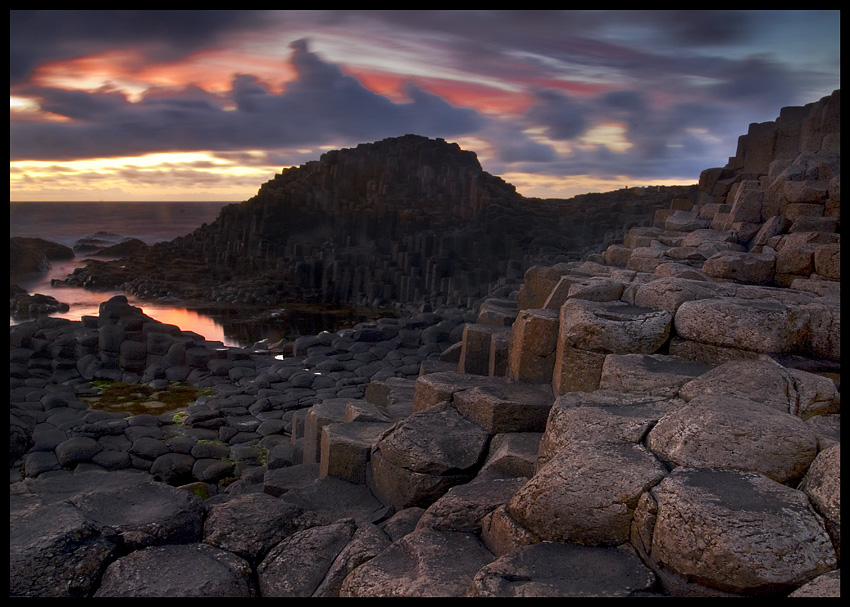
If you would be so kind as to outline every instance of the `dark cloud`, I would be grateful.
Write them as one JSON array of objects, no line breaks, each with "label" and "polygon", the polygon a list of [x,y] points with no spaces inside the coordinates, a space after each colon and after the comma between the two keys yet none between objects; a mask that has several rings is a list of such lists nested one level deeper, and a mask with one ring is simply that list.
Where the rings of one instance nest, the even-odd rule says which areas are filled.
[{"label": "dark cloud", "polygon": [[[89,157],[125,156],[160,151],[210,150],[246,165],[288,166],[314,158],[323,144],[338,147],[409,133],[450,138],[475,134],[492,148],[493,164],[484,168],[491,172],[522,171],[563,175],[593,174],[653,179],[697,176],[704,167],[723,165],[750,123],[775,119],[781,107],[808,103],[838,87],[838,50],[820,55],[833,61],[804,67],[762,29],[767,25],[796,23],[798,13],[778,11],[619,11],[601,10],[563,11],[302,10],[296,11],[10,11],[10,79],[15,93],[37,99],[41,107],[65,121],[37,122],[15,118],[10,121],[10,159],[68,160]],[[132,50],[141,67],[158,62],[176,61],[200,50],[221,50],[227,40],[264,36],[287,42],[332,25],[321,54],[311,52],[305,39],[292,42],[290,62],[297,75],[281,93],[252,73],[234,74],[230,92],[215,94],[192,85],[179,89],[151,87],[134,103],[115,90],[85,92],[33,86],[27,79],[42,62],[88,56],[114,49]],[[422,49],[422,65],[433,59],[437,79],[442,69],[468,74],[471,82],[496,81],[534,98],[531,107],[520,118],[490,116],[469,107],[457,107],[427,89],[427,76],[403,88],[404,102],[376,94],[342,69],[349,59],[338,55],[349,33],[361,52],[373,41],[378,52],[391,53],[393,48]],[[599,124],[620,123],[631,148],[589,144],[582,139]],[[816,41],[826,22],[839,19],[839,12],[801,11],[811,29],[798,36]],[[237,150],[266,150],[239,158]],[[747,47],[754,40],[760,40],[759,55]],[[556,143],[549,145],[538,138],[538,132]]]},{"label": "dark cloud", "polygon": [[553,139],[560,140],[572,140],[584,134],[591,125],[587,115],[589,110],[585,104],[557,91],[551,90],[539,90],[536,94],[537,103],[526,113],[526,118],[532,125],[545,127],[548,136]]},{"label": "dark cloud", "polygon": [[[428,136],[452,137],[474,132],[484,124],[484,118],[472,109],[455,107],[439,97],[411,86],[406,89],[409,101],[397,103],[364,87],[358,80],[310,52],[303,41],[293,45],[292,63],[299,76],[281,93],[273,93],[252,75],[235,76],[230,94],[219,98],[201,93],[193,87],[167,95],[161,90],[134,103],[119,93],[71,91],[43,87],[26,89],[26,93],[37,98],[42,108],[71,120],[47,122],[12,121],[10,125],[10,159],[68,160],[76,158],[122,156],[173,150],[275,149],[340,142],[350,144],[413,132]],[[230,111],[224,106],[231,100],[237,108]]]},{"label": "dark cloud", "polygon": [[268,23],[268,16],[262,11],[196,10],[11,10],[10,15],[10,84],[19,84],[26,81],[38,65],[50,61],[75,59],[106,50],[132,48],[142,53],[144,60],[154,62],[173,61],[204,48],[213,48],[227,35],[247,32]]}]

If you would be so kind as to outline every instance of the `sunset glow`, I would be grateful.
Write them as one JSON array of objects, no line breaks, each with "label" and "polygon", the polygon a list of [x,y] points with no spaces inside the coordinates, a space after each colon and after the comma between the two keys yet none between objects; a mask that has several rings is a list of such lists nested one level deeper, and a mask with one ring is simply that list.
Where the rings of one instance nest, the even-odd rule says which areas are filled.
[{"label": "sunset glow", "polygon": [[[214,200],[232,201],[243,200],[253,195],[262,183],[273,177],[279,168],[268,166],[254,166],[222,159],[209,152],[174,152],[122,158],[97,158],[58,163],[43,161],[19,161],[10,163],[10,189],[16,192],[16,200]],[[264,153],[245,151],[238,157],[243,160],[250,155],[264,157]],[[45,182],[50,184],[49,188],[43,187]]]},{"label": "sunset glow", "polygon": [[[12,11],[10,27],[10,200],[244,200],[283,168],[317,159],[323,151],[410,133],[445,138],[477,153],[484,170],[507,179],[526,195],[559,197],[632,185],[695,183],[702,169],[725,164],[750,123],[774,120],[783,106],[811,103],[840,87],[840,11],[409,11]],[[790,24],[802,39],[818,40],[817,46],[786,41]]]}]

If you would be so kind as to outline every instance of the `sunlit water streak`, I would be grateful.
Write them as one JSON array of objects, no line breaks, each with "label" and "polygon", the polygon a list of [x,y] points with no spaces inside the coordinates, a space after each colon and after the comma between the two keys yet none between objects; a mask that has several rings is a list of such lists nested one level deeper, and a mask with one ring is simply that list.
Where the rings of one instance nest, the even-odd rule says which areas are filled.
[{"label": "sunlit water streak", "polygon": [[[149,244],[169,240],[189,233],[204,223],[212,222],[226,203],[218,202],[10,202],[10,236],[34,237],[71,246],[81,238],[99,231],[109,232],[140,239]],[[49,295],[71,306],[68,312],[50,314],[55,317],[79,320],[84,316],[97,316],[100,303],[120,292],[95,292],[82,289],[51,286],[51,279],[64,278],[85,261],[80,257],[66,261],[54,261],[48,272],[11,277],[15,283],[33,293]],[[223,326],[208,317],[187,309],[149,302],[141,302],[128,295],[131,304],[143,309],[144,313],[161,322],[178,326],[183,330],[193,331],[212,341],[221,341],[227,345],[235,346],[240,344],[225,335]],[[10,325],[22,321],[10,318]]]}]

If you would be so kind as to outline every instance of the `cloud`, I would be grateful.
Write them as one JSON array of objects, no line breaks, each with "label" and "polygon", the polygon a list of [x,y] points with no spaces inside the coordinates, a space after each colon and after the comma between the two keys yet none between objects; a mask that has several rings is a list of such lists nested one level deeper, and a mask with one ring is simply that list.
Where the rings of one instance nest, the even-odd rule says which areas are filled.
[{"label": "cloud", "polygon": [[[211,151],[249,166],[285,166],[316,158],[322,150],[409,133],[475,142],[485,170],[495,174],[523,172],[561,176],[592,174],[652,179],[675,176],[694,180],[702,169],[724,164],[750,123],[776,119],[782,106],[807,104],[839,87],[838,11],[531,11],[300,10],[294,11],[12,11],[10,15],[10,79],[13,93],[34,98],[48,115],[13,110],[10,125],[10,159],[61,161],[173,151]],[[76,58],[94,59],[73,74],[85,76],[92,65],[118,80],[95,91],[67,90],[35,68],[53,61],[54,74],[64,75],[61,62]],[[219,70],[194,84],[166,87],[161,82],[179,82],[198,65]],[[139,85],[153,74],[161,85],[126,93],[117,86]],[[279,60],[281,84],[267,69]],[[122,62],[115,74],[108,71],[112,61]],[[816,49],[814,63],[801,58]]]},{"label": "cloud", "polygon": [[[192,86],[171,93],[158,88],[137,102],[130,102],[125,95],[114,91],[73,91],[47,87],[27,87],[24,93],[36,97],[43,109],[64,119],[40,122],[18,120],[10,122],[10,159],[15,160],[68,160],[76,158],[110,157],[166,151],[253,149],[274,149],[341,142],[350,144],[413,132],[429,136],[453,137],[474,132],[486,121],[476,110],[453,106],[441,98],[411,85],[406,89],[407,101],[395,102],[370,90],[309,50],[305,40],[293,44],[291,62],[298,75],[282,93],[274,93],[254,76],[242,74],[234,77],[231,91],[225,96],[210,95]],[[231,102],[236,109],[227,109]]]},{"label": "cloud", "polygon": [[246,33],[268,24],[265,13],[260,11],[198,10],[45,10],[10,10],[10,84],[24,83],[39,65],[45,62],[74,59],[108,50],[131,47],[141,52],[144,60],[153,62],[174,61],[205,48],[213,48],[228,36]]},{"label": "cloud", "polygon": [[536,126],[543,126],[550,138],[558,140],[573,140],[586,132],[591,124],[587,116],[589,109],[586,105],[554,90],[542,90],[537,92],[537,103],[526,113],[526,120]]}]

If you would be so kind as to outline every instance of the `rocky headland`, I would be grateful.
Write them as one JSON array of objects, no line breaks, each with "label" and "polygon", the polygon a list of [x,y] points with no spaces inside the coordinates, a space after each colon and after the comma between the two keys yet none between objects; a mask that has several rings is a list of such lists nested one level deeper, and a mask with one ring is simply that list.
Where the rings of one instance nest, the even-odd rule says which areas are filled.
[{"label": "rocky headland", "polygon": [[[725,167],[707,169],[689,194],[648,202],[646,192],[622,191],[624,218],[577,207],[579,229],[599,236],[574,259],[569,220],[560,221],[556,204],[523,200],[499,179],[474,172],[473,154],[456,149],[447,169],[423,162],[428,150],[452,145],[409,136],[325,155],[322,160],[279,175],[248,202],[226,208],[216,223],[132,258],[139,268],[180,250],[182,267],[209,267],[209,283],[186,281],[192,297],[302,297],[316,301],[420,302],[420,312],[295,339],[275,354],[256,348],[229,348],[148,317],[120,296],[103,303],[98,315],[76,322],[45,317],[10,327],[10,595],[29,596],[840,596],[840,92],[808,106],[782,109],[776,121],[752,125]],[[74,277],[83,283],[120,284],[137,294],[171,287],[168,275],[117,276],[112,265],[94,264]],[[447,223],[432,235],[419,220],[433,206]],[[381,148],[420,146],[418,165],[401,153],[384,157]],[[553,242],[542,226],[549,211],[564,240]],[[239,291],[239,275],[249,272],[253,291]],[[463,222],[479,216],[481,239]],[[514,204],[529,223],[511,225]],[[278,276],[268,293],[256,291],[269,276]],[[383,166],[371,179],[359,167]],[[307,225],[325,230],[301,240]]]},{"label": "rocky headland", "polygon": [[319,160],[285,170],[261,187],[252,199],[225,207],[215,221],[170,242],[158,243],[116,262],[93,261],[67,278],[66,284],[92,289],[123,290],[141,300],[173,299],[211,304],[264,306],[273,310],[286,302],[379,306],[408,304],[455,305],[470,307],[500,282],[520,282],[526,269],[535,263],[576,261],[622,238],[630,227],[650,224],[655,210],[669,208],[673,199],[696,200],[697,186],[633,188],[605,194],[587,194],[567,200],[528,199],[518,194],[513,186],[483,171],[475,154],[443,140],[409,135],[324,153]]}]

